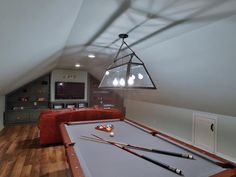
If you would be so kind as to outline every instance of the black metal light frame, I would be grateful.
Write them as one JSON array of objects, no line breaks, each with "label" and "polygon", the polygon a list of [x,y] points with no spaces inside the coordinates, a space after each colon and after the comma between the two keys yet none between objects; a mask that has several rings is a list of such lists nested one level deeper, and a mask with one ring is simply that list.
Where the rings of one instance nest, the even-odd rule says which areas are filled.
[{"label": "black metal light frame", "polygon": [[[102,86],[102,83],[105,77],[107,77],[104,73],[104,75],[101,82],[100,83],[99,88],[116,89],[156,89],[156,87],[146,68],[144,63],[135,53],[124,40],[124,39],[129,37],[128,36],[127,34],[119,34],[119,36],[122,40],[122,43],[116,55],[112,64],[107,68],[105,72],[107,72],[111,70],[122,66],[127,65],[127,70],[125,78],[125,86]],[[152,86],[128,86],[128,80],[131,74],[130,70],[132,65],[142,66],[145,71],[147,75],[150,80]],[[120,53],[122,50],[122,48],[125,44],[126,48],[130,50],[132,52],[128,54],[120,57],[118,57]],[[125,58],[127,58],[130,57],[127,62],[121,63],[122,64],[117,64],[117,62],[124,59]],[[137,63],[137,61],[135,62],[133,61],[134,57],[139,61]]]}]

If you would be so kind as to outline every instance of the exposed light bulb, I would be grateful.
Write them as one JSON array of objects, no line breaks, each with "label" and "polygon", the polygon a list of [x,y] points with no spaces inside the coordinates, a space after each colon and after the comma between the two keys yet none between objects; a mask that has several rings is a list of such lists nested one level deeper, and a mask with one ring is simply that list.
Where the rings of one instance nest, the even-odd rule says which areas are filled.
[{"label": "exposed light bulb", "polygon": [[91,58],[95,58],[95,55],[93,54],[89,54],[88,57]]},{"label": "exposed light bulb", "polygon": [[63,85],[62,81],[61,83],[59,83],[60,86],[64,86]]},{"label": "exposed light bulb", "polygon": [[115,78],[113,81],[113,85],[116,86],[118,85],[118,80]]},{"label": "exposed light bulb", "polygon": [[78,62],[76,65],[75,63],[75,67],[78,68],[81,66]]},{"label": "exposed light bulb", "polygon": [[139,72],[138,77],[140,80],[143,79],[143,75],[140,73]]},{"label": "exposed light bulb", "polygon": [[134,79],[131,77],[133,76],[129,77],[128,81],[128,85],[133,85],[134,83]]},{"label": "exposed light bulb", "polygon": [[130,77],[134,80],[135,79],[135,75],[134,74]]},{"label": "exposed light bulb", "polygon": [[121,86],[125,86],[125,81],[122,77],[119,82],[119,83]]},{"label": "exposed light bulb", "polygon": [[109,71],[107,71],[106,70],[105,75],[109,75]]}]

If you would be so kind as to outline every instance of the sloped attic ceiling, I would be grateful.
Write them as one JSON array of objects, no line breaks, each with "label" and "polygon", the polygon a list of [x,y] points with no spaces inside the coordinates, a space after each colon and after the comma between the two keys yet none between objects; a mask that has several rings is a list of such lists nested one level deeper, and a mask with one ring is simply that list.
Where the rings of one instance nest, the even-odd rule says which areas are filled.
[{"label": "sloped attic ceiling", "polygon": [[50,0],[46,1],[18,0],[4,0],[0,2],[0,94],[4,94],[41,75],[49,71],[56,66],[56,61],[61,54],[62,50],[64,47],[78,13],[82,0]]},{"label": "sloped attic ceiling", "polygon": [[[126,98],[146,101],[230,115],[236,115],[234,108],[236,101],[235,63],[235,54],[236,38],[234,32],[236,28],[236,0],[147,0],[125,0],[87,0],[81,1],[77,0],[35,1],[23,0],[19,2],[15,0],[0,1],[0,58],[1,62],[0,69],[0,92],[6,93],[56,67],[61,68],[74,68],[76,61],[82,65],[81,69],[88,71],[100,79],[106,67],[110,63],[120,43],[118,39],[118,33],[128,33],[130,37],[127,41],[144,61],[158,89],[154,91],[138,90],[126,93]],[[88,53],[95,53],[96,59],[88,59]]]}]

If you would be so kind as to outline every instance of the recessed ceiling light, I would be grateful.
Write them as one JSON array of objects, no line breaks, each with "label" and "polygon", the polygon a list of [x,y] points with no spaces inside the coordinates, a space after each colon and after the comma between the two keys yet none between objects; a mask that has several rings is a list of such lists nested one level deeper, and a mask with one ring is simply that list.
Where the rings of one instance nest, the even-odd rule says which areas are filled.
[{"label": "recessed ceiling light", "polygon": [[75,64],[75,67],[78,67],[76,68],[80,67],[80,64],[76,63],[78,64]]},{"label": "recessed ceiling light", "polygon": [[89,54],[88,57],[91,58],[95,58],[95,55],[93,54]]}]

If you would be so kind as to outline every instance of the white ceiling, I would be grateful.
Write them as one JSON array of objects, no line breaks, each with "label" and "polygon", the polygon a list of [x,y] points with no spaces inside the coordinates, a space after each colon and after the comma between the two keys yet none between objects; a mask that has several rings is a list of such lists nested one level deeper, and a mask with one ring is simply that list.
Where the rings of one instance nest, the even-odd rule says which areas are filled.
[{"label": "white ceiling", "polygon": [[[0,1],[0,93],[5,94],[55,68],[74,68],[74,63],[80,62],[82,70],[87,70],[95,76],[100,79],[106,67],[110,64],[115,53],[120,44],[118,33],[129,33],[128,42],[145,63],[159,90],[153,91],[147,90],[127,92],[126,97],[135,99],[187,108],[231,115],[236,115],[236,111],[233,106],[236,102],[235,62],[236,40],[235,34],[236,26],[236,0],[230,0],[134,0],[130,1],[120,0],[52,0],[47,1],[14,0]],[[86,56],[90,53],[96,54],[96,59],[90,59]]]},{"label": "white ceiling", "polygon": [[61,52],[65,45],[81,5],[81,1],[77,0],[55,0],[43,1],[21,0],[22,1],[14,0],[8,0],[6,1],[2,0],[0,3],[0,93],[6,93],[39,76],[56,66],[56,60],[60,56]]}]

